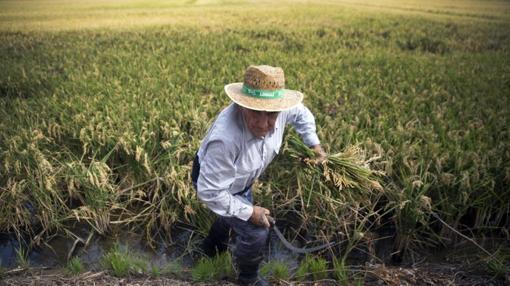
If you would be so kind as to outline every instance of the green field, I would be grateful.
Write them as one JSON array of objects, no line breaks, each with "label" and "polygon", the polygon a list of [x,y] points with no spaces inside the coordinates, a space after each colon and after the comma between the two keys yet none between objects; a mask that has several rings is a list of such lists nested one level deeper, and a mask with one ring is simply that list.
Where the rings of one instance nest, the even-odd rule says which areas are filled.
[{"label": "green field", "polygon": [[412,1],[398,0],[261,2],[246,1],[1,1],[0,13],[0,231],[30,236],[37,245],[54,233],[68,235],[78,221],[87,223],[96,233],[108,235],[114,225],[145,231],[148,243],[159,233],[167,233],[176,221],[189,223],[203,232],[211,222],[210,213],[198,202],[189,180],[192,158],[215,115],[230,102],[222,90],[226,83],[241,81],[245,68],[251,64],[267,64],[284,68],[287,88],[303,91],[306,104],[316,116],[318,133],[327,151],[334,154],[356,144],[366,159],[375,157],[369,167],[379,173],[383,191],[338,189],[321,182],[292,156],[291,145],[280,155],[257,186],[256,198],[282,220],[299,209],[301,225],[325,239],[333,239],[339,230],[355,245],[366,242],[367,234],[385,226],[395,229],[395,250],[405,252],[448,245],[456,235],[435,219],[434,212],[454,227],[472,236],[509,236],[510,216],[510,1]]}]

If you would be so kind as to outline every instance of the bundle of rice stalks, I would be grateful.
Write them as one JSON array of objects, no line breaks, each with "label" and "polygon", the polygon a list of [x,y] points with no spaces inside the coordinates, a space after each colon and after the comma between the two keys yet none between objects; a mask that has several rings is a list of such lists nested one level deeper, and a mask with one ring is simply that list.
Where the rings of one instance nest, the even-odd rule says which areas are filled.
[{"label": "bundle of rice stalks", "polygon": [[[345,240],[348,245],[342,245],[342,251],[346,254],[365,238],[364,234],[380,221],[381,210],[377,210],[376,206],[383,193],[383,189],[377,178],[384,173],[369,169],[369,163],[379,158],[379,156],[366,160],[366,155],[362,148],[357,145],[346,148],[343,152],[328,154],[323,162],[317,162],[315,152],[309,148],[295,134],[290,134],[286,140],[287,144],[284,150],[285,154],[272,168],[277,170],[268,172],[270,176],[266,186],[267,193],[271,193],[271,200],[273,204],[273,209],[278,218],[287,218],[290,228],[295,231],[294,235],[305,237],[307,241],[317,239],[324,241]],[[296,158],[303,163],[296,164]]]},{"label": "bundle of rice stalks", "polygon": [[308,166],[306,167],[321,175],[326,182],[331,182],[340,190],[346,189],[355,190],[362,192],[373,190],[383,191],[382,187],[376,178],[385,173],[369,169],[369,163],[381,157],[376,157],[365,160],[365,155],[363,150],[357,145],[350,146],[342,152],[327,155],[324,161],[319,162],[314,159],[316,155],[313,150],[306,146],[299,138],[294,135],[290,135],[288,139],[289,146],[288,151],[291,157],[300,159]]}]

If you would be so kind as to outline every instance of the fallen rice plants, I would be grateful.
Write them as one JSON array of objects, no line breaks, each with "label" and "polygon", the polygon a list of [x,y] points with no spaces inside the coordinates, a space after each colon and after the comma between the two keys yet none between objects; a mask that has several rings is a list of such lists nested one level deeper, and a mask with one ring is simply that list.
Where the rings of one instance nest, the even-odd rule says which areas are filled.
[{"label": "fallen rice plants", "polygon": [[[109,16],[105,17],[105,6],[78,1],[66,4],[1,1],[0,10],[0,232],[13,233],[29,244],[40,245],[55,234],[72,236],[73,227],[84,222],[95,233],[108,237],[116,226],[143,232],[152,247],[160,236],[171,242],[171,229],[180,221],[205,233],[213,219],[208,210],[199,203],[190,181],[191,161],[207,129],[218,112],[228,104],[222,85],[241,80],[245,67],[251,63],[281,66],[285,71],[287,87],[305,92],[305,103],[315,115],[320,139],[330,156],[319,165],[291,130],[278,156],[255,187],[255,198],[286,225],[286,235],[304,243],[334,240],[341,243],[332,250],[343,263],[351,251],[371,241],[373,233],[383,228],[394,229],[394,251],[404,254],[458,242],[459,236],[430,214],[435,213],[449,225],[470,236],[491,235],[508,236],[510,209],[510,68],[510,6],[503,2],[456,1],[453,5],[434,0],[400,9],[404,2],[385,0],[374,6],[369,0],[365,6],[332,1],[306,4],[283,1],[277,4],[215,3],[200,5],[157,1],[144,8],[125,2],[107,2]],[[502,273],[506,264],[487,260],[494,273]],[[343,264],[336,263],[337,279],[344,280]]]}]

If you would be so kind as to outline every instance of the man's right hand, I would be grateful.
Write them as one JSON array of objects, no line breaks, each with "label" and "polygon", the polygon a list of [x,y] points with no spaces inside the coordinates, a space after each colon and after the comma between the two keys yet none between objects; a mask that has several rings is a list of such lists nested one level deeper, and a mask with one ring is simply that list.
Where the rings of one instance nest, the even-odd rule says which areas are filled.
[{"label": "man's right hand", "polygon": [[253,206],[253,212],[249,220],[252,223],[256,225],[268,228],[270,227],[270,224],[266,216],[270,214],[269,210],[265,208],[257,206]]}]

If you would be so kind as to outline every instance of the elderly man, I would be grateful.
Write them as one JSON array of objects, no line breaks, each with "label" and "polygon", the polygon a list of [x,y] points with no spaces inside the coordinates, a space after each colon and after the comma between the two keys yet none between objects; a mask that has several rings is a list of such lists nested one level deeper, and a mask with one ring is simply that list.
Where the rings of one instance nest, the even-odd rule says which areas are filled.
[{"label": "elderly man", "polygon": [[236,233],[234,257],[239,269],[238,281],[242,285],[269,285],[268,282],[258,276],[258,269],[263,257],[263,252],[267,239],[270,225],[266,216],[271,213],[268,209],[253,204],[251,189],[252,184],[264,171],[279,151],[282,143],[285,124],[290,123],[300,135],[305,144],[313,148],[320,160],[326,155],[321,147],[316,131],[314,116],[302,103],[303,94],[297,91],[284,89],[284,74],[281,68],[262,65],[264,66],[249,66],[245,72],[244,82],[225,85],[225,92],[233,102],[220,113],[208,131],[198,151],[193,165],[192,178],[200,200],[218,216],[201,246],[207,255],[212,256],[227,249],[230,229]]}]

